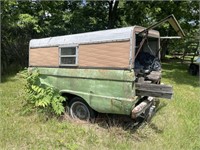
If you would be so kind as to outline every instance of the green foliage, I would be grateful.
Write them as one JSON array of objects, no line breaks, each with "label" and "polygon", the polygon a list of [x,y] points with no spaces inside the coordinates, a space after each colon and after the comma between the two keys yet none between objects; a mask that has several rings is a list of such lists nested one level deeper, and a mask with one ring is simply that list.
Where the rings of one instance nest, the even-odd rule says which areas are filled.
[{"label": "green foliage", "polygon": [[20,27],[25,27],[26,25],[33,24],[37,23],[37,19],[36,21],[35,18],[32,16],[28,14],[21,14],[20,13],[19,18],[20,22],[19,20],[18,24]]},{"label": "green foliage", "polygon": [[[118,28],[120,27],[138,25],[147,27],[169,15],[174,14],[186,34],[188,38],[194,39],[194,36],[198,36],[199,30],[199,3],[196,1],[129,1],[122,0],[118,1],[108,0],[110,1],[87,1],[87,4],[83,6],[81,1],[28,1],[13,1],[5,0],[1,2],[1,34],[3,35],[1,41],[1,48],[2,60],[1,67],[4,72],[9,70],[8,66],[14,65],[18,65],[23,67],[28,65],[28,51],[29,47],[28,45],[30,40],[36,38],[40,38],[63,35],[93,31],[104,30],[110,28]],[[182,48],[177,48],[177,45],[182,45],[185,43],[174,40],[170,40],[170,44],[168,41],[163,47],[167,47],[168,51],[183,51]],[[161,36],[173,35],[177,35],[167,23],[155,29],[160,31]],[[173,48],[175,44],[176,49]]]},{"label": "green foliage", "polygon": [[26,106],[37,109],[43,112],[52,113],[57,115],[61,115],[64,111],[64,108],[63,103],[65,100],[65,98],[61,96],[60,95],[58,90],[53,87],[43,84],[41,84],[39,77],[40,73],[36,70],[28,72],[27,69],[20,74],[26,79],[25,89],[26,95],[26,101],[27,105]]}]

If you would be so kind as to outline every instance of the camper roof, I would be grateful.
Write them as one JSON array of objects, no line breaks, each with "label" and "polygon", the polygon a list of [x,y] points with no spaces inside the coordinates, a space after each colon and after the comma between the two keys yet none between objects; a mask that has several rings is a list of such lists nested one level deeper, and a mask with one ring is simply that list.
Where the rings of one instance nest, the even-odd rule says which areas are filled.
[{"label": "camper roof", "polygon": [[[116,41],[122,41],[129,40],[132,36],[133,30],[140,31],[144,29],[146,29],[145,28],[138,26],[134,26],[130,27],[127,27],[114,29],[106,30],[91,32],[76,34],[60,36],[44,38],[40,39],[32,39],[30,42],[30,48],[47,47],[57,46],[64,45],[82,44],[93,43],[109,42]],[[155,31],[150,31],[154,34],[158,36],[159,36],[159,32]]]}]

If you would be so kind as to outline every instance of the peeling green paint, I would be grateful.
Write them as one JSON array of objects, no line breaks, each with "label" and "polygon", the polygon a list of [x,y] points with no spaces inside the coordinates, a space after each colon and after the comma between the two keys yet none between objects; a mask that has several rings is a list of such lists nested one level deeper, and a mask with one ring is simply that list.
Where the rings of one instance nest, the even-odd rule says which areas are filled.
[{"label": "peeling green paint", "polygon": [[138,98],[135,95],[135,83],[134,85],[135,78],[133,70],[116,70],[94,69],[90,69],[54,68],[37,68],[41,74],[40,77],[41,82],[55,87],[59,89],[61,93],[68,93],[76,95],[82,97],[90,106],[90,107],[99,112],[104,113],[110,113],[123,114],[130,115],[133,106],[136,102]]}]

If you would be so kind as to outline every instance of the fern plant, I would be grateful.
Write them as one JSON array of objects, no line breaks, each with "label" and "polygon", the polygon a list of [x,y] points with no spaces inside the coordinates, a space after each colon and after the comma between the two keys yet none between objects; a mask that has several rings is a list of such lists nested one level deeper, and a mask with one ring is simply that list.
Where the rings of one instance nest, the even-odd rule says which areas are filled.
[{"label": "fern plant", "polygon": [[28,105],[34,109],[39,109],[40,111],[54,113],[52,114],[60,115],[64,112],[64,108],[63,103],[65,100],[65,98],[61,96],[60,95],[58,89],[55,88],[47,85],[40,82],[39,75],[40,75],[38,70],[36,70],[29,72],[26,70],[22,72],[21,73],[21,74],[26,80],[25,88],[26,96],[25,95],[26,102]]}]

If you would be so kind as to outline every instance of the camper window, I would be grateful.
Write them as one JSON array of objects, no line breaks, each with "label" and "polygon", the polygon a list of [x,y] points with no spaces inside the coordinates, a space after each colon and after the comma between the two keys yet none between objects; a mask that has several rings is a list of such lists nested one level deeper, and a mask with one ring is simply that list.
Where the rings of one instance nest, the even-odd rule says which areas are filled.
[{"label": "camper window", "polygon": [[77,48],[78,50],[77,46],[72,47],[72,46],[70,47],[60,47],[60,66],[76,66],[77,64]]}]

